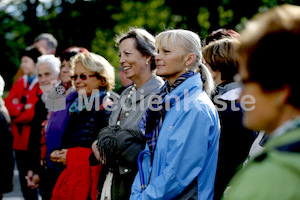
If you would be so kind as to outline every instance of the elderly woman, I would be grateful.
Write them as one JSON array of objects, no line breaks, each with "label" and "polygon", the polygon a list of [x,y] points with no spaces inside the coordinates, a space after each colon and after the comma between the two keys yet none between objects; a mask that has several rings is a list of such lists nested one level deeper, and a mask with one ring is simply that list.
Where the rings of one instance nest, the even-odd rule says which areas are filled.
[{"label": "elderly woman", "polygon": [[[133,183],[130,199],[212,199],[213,195],[214,181],[218,155],[218,144],[220,128],[218,114],[216,109],[204,89],[203,83],[200,76],[211,77],[206,67],[201,62],[201,44],[199,36],[191,31],[178,29],[165,31],[157,35],[155,44],[158,49],[158,54],[155,58],[157,69],[156,74],[165,77],[167,80],[161,91],[160,96],[162,103],[157,105],[162,109],[149,109],[140,124],[142,130],[147,140],[146,149],[139,155],[139,171]],[[200,65],[201,74],[195,72]],[[210,93],[212,88],[208,87],[206,91]],[[213,80],[206,78],[206,82]]]},{"label": "elderly woman", "polygon": [[[224,199],[239,200],[253,199],[258,200],[268,199],[277,200],[286,199],[284,200],[300,199],[300,110],[299,87],[299,52],[293,48],[300,45],[300,7],[293,5],[282,5],[273,8],[264,13],[258,15],[246,24],[245,29],[241,32],[240,43],[237,47],[237,51],[240,59],[239,72],[242,81],[244,85],[240,98],[241,102],[247,96],[255,99],[255,104],[246,104],[243,121],[244,125],[248,128],[256,130],[264,130],[268,137],[263,150],[257,157],[249,161],[246,166],[239,171],[234,177],[229,184],[231,187],[224,195]],[[276,57],[280,48],[280,57]]]},{"label": "elderly woman", "polygon": [[[52,151],[61,147],[61,138],[63,133],[67,126],[69,118],[69,112],[68,110],[72,102],[76,99],[77,95],[77,91],[72,83],[71,76],[73,75],[73,71],[71,67],[71,58],[78,53],[83,52],[88,52],[85,48],[79,47],[71,47],[62,52],[60,56],[61,65],[60,66],[60,80],[55,86],[54,95],[50,94],[48,95],[52,96],[60,97],[55,99],[50,99],[49,103],[52,102],[53,108],[49,113],[46,120],[43,123],[43,135],[47,135],[47,137],[42,138],[43,142],[43,153],[40,158],[43,159],[43,173],[42,180],[40,184],[40,192],[43,193],[43,199],[51,199],[52,195],[52,191],[59,176],[62,170],[60,167],[54,165],[50,160],[50,154]],[[56,105],[56,109],[54,104],[55,100],[57,104],[62,103],[62,106]]]},{"label": "elderly woman", "polygon": [[28,149],[29,154],[28,159],[28,170],[26,178],[27,178],[27,185],[33,189],[34,189],[40,186],[40,193],[43,199],[47,199],[47,191],[46,182],[42,181],[40,183],[40,179],[43,174],[40,162],[41,160],[41,141],[42,135],[41,133],[43,125],[41,124],[46,120],[49,111],[46,107],[46,102],[52,99],[49,98],[49,94],[54,87],[53,84],[55,82],[57,83],[59,79],[60,67],[61,61],[53,55],[43,55],[39,57],[36,65],[37,69],[37,75],[40,88],[43,90],[43,94],[39,95],[39,99],[35,105],[35,113],[34,117],[32,121]]},{"label": "elderly woman", "polygon": [[111,111],[106,110],[108,102],[107,98],[107,91],[111,90],[114,86],[114,69],[106,59],[101,56],[94,53],[78,53],[72,60],[72,67],[74,71],[72,78],[78,94],[78,96],[69,108],[69,112],[70,118],[67,126],[62,138],[61,145],[62,149],[53,151],[50,156],[51,161],[65,165],[66,167],[59,177],[54,188],[52,199],[66,199],[79,200],[91,198],[96,200],[97,186],[97,182],[101,165],[91,166],[89,162],[89,158],[92,152],[90,147],[97,137],[100,129],[108,125],[108,121]]},{"label": "elderly woman", "polygon": [[[108,198],[113,200],[128,199],[130,195],[130,189],[135,175],[137,171],[137,157],[140,151],[144,148],[145,142],[138,128],[138,124],[149,105],[149,101],[163,84],[163,80],[159,77],[155,75],[156,66],[154,60],[154,56],[156,52],[154,41],[154,37],[144,29],[131,29],[126,33],[120,35],[117,39],[117,44],[119,44],[119,48],[120,64],[123,68],[128,79],[132,80],[134,84],[123,91],[119,101],[109,120],[109,127],[100,133],[98,139],[93,146],[94,152],[103,163],[99,182],[98,193],[98,199],[104,199]],[[111,129],[112,134],[106,133]],[[99,156],[99,151],[102,154]],[[97,143],[98,149],[96,148]]]}]

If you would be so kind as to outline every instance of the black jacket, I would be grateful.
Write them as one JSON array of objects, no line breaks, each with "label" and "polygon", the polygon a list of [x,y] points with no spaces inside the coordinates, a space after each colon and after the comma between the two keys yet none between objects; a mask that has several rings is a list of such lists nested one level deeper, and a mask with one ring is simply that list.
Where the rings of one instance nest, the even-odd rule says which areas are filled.
[{"label": "black jacket", "polygon": [[12,144],[13,146],[13,136],[11,132],[9,123],[7,121],[2,113],[0,111],[0,150],[1,156],[0,173],[1,171],[0,180],[0,194],[11,192],[13,189],[13,176],[14,164],[13,149]]}]

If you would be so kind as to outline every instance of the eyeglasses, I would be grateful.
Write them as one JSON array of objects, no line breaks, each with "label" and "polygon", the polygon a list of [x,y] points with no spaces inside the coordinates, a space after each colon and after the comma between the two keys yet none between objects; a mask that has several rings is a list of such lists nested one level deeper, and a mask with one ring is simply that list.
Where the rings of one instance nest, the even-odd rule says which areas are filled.
[{"label": "eyeglasses", "polygon": [[99,74],[88,75],[82,74],[80,75],[75,75],[71,76],[71,79],[75,81],[76,81],[78,77],[82,80],[86,80],[88,76],[89,77],[97,77],[98,75]]}]

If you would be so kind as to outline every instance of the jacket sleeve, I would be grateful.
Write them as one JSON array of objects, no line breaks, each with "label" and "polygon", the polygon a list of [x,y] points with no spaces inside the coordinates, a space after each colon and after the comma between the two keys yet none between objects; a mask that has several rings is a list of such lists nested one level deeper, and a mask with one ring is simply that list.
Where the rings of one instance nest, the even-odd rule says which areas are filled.
[{"label": "jacket sleeve", "polygon": [[8,95],[5,99],[5,105],[7,108],[11,117],[13,118],[18,117],[21,113],[23,109],[24,105],[23,103],[13,104],[13,99],[17,98],[19,101],[20,103],[21,99],[21,93],[22,91],[18,88],[22,87],[23,82],[24,81],[20,80],[14,84],[11,89]]},{"label": "jacket sleeve", "polygon": [[[173,125],[172,124],[164,123],[168,120],[166,116],[163,126],[161,130],[165,132],[159,133],[164,137],[168,137],[167,143],[162,145],[167,145],[167,151],[165,159],[166,161],[164,166],[162,166],[158,176],[150,179],[150,182],[146,189],[141,193],[138,177],[137,176],[132,187],[132,193],[130,199],[174,199],[197,178],[207,164],[208,160],[208,149],[213,145],[215,149],[218,137],[212,136],[211,131],[214,125],[209,117],[206,113],[206,111],[200,111],[195,108],[183,113],[181,116],[180,115]],[[216,155],[211,166],[211,170],[216,170],[217,155]],[[210,182],[208,180],[209,185],[205,186],[212,189],[209,193],[213,192],[214,181]],[[154,156],[154,161],[157,153],[159,153],[156,148]],[[205,178],[214,180],[214,177],[205,177]],[[215,144],[209,144],[210,139]],[[154,168],[159,163],[153,163]]]},{"label": "jacket sleeve", "polygon": [[35,114],[33,118],[31,128],[28,147],[28,152],[29,156],[28,161],[29,168],[39,175],[40,171],[41,150],[41,146],[42,132],[41,134],[42,128],[42,123],[46,120],[48,112],[46,108],[45,110],[45,105],[42,101],[41,99],[36,103],[35,108]]},{"label": "jacket sleeve", "polygon": [[59,177],[53,190],[53,195],[52,199],[78,200],[88,199],[90,192],[91,184],[91,168],[89,164],[89,155],[93,152],[88,148],[77,147],[73,148],[69,148],[66,157],[67,160],[66,167]]},{"label": "jacket sleeve", "polygon": [[32,121],[34,116],[35,111],[35,105],[39,98],[38,99],[39,87],[37,86],[35,86],[30,93],[28,98],[26,104],[32,104],[32,105],[29,109],[23,110],[19,116],[14,120],[15,123],[19,123],[26,124]]}]

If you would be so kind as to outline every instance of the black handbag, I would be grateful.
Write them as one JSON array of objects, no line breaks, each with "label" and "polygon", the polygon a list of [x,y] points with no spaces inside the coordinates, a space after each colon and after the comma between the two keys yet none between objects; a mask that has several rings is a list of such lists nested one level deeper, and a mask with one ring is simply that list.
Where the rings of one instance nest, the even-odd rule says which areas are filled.
[{"label": "black handbag", "polygon": [[97,146],[101,156],[102,162],[108,165],[115,169],[115,166],[119,166],[120,173],[129,173],[133,169],[137,169],[137,159],[139,154],[145,147],[146,140],[144,136],[140,130],[126,129],[122,130],[119,125],[108,126],[100,130],[98,137],[98,141]]}]

